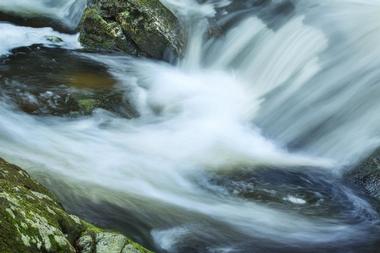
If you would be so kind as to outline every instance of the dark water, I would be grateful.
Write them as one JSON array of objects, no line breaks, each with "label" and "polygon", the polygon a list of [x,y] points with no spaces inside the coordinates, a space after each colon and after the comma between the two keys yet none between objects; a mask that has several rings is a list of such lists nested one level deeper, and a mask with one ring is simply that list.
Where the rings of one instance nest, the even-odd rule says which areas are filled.
[{"label": "dark water", "polygon": [[[208,216],[204,216],[178,208],[178,217],[174,211],[177,207],[151,202],[147,205],[139,200],[137,196],[127,196],[121,193],[116,198],[119,203],[115,205],[115,199],[110,202],[90,198],[84,198],[76,194],[82,191],[86,191],[86,186],[79,187],[74,183],[77,193],[63,190],[73,188],[69,181],[65,184],[51,176],[40,176],[48,187],[57,193],[67,209],[81,217],[100,226],[120,231],[128,235],[136,241],[157,252],[235,252],[322,253],[326,252],[341,253],[375,253],[380,252],[380,241],[379,234],[380,228],[379,215],[370,205],[371,201],[361,189],[347,181],[324,173],[314,172],[309,168],[304,168],[305,172],[293,169],[287,170],[272,168],[264,168],[253,171],[247,168],[242,168],[232,172],[204,174],[200,174],[193,179],[195,183],[212,194],[225,198],[238,198],[262,204],[269,207],[294,213],[312,219],[332,219],[337,223],[350,224],[354,226],[360,224],[366,237],[360,237],[349,240],[343,239],[325,243],[309,243],[295,242],[291,243],[274,241],[267,238],[256,237],[254,233],[249,236],[236,230]],[[176,227],[182,224],[190,224],[191,233],[183,235],[179,241],[168,251],[158,247],[152,239],[151,231],[158,227],[162,229]],[[114,194],[104,189],[103,194]]]}]

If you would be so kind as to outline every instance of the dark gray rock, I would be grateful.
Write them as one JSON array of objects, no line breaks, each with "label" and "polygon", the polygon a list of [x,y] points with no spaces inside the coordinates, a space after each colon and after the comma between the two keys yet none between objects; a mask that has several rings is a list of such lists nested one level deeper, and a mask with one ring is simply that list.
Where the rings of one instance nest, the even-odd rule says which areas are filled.
[{"label": "dark gray rock", "polygon": [[86,47],[92,49],[114,50],[126,52],[131,55],[141,55],[158,59],[164,58],[167,54],[172,53],[179,55],[182,51],[184,46],[184,32],[180,23],[174,15],[158,0],[94,0],[85,11],[80,28],[80,41]]},{"label": "dark gray rock", "polygon": [[345,176],[349,181],[359,186],[367,193],[373,198],[380,202],[380,147],[370,156],[357,165],[354,169],[347,173]]},{"label": "dark gray rock", "polygon": [[[35,46],[20,48],[13,50],[11,55],[6,57],[0,58],[0,96],[8,100],[8,102],[15,104],[18,108],[25,112],[36,115],[75,116],[87,115],[91,114],[94,110],[99,108],[113,112],[125,117],[129,118],[137,116],[137,112],[125,96],[125,92],[118,89],[116,84],[117,82],[108,72],[106,67],[99,63],[85,57],[82,57],[80,53],[58,48],[45,48],[35,45]],[[51,39],[57,40],[58,38],[52,37]]]}]

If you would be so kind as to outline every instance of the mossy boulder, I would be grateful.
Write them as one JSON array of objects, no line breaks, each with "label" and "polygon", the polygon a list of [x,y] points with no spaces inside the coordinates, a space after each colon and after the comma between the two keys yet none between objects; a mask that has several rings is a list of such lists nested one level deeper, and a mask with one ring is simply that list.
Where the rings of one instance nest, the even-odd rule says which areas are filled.
[{"label": "mossy boulder", "polygon": [[140,245],[130,240],[123,235],[115,233],[109,232],[100,231],[97,229],[89,229],[78,239],[77,246],[78,250],[82,253],[131,253],[147,253],[151,252],[144,248]]},{"label": "mossy boulder", "polygon": [[95,8],[87,8],[84,13],[84,17],[81,26],[80,40],[82,44],[88,48],[92,49],[113,50],[120,50],[132,55],[137,55],[139,51],[137,47],[130,39],[126,37],[121,27],[117,22],[113,21],[108,22],[99,15],[99,11]]},{"label": "mossy boulder", "polygon": [[132,55],[141,55],[158,59],[164,58],[167,53],[171,52],[177,54],[181,54],[184,44],[184,33],[181,24],[173,14],[158,0],[94,0],[85,11],[80,27],[80,41],[86,47],[92,49],[116,50],[125,52]]},{"label": "mossy boulder", "polygon": [[151,252],[141,246],[133,242],[123,235],[113,232],[105,231],[87,223],[75,216],[66,213],[53,194],[52,194],[44,187],[32,179],[24,170],[1,159],[0,161],[0,252],[5,253],[38,253],[43,252],[66,253],[101,253],[105,252],[110,253],[147,253]]}]

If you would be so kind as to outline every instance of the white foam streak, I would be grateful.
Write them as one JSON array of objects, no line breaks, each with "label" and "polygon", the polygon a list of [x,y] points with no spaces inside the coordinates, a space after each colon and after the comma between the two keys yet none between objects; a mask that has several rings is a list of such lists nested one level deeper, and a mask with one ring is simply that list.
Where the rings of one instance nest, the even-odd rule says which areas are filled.
[{"label": "white foam streak", "polygon": [[12,13],[22,16],[29,17],[45,17],[49,18],[56,19],[71,27],[71,28],[75,28],[78,24],[82,15],[82,12],[88,0],[21,0],[1,0],[0,5],[0,11]]},{"label": "white foam streak", "polygon": [[[379,20],[380,7],[379,2],[341,2],[335,1],[329,4],[323,2],[321,7],[310,9],[310,12],[304,22],[313,24],[317,28],[324,32],[326,37],[330,40],[328,48],[319,54],[319,58],[311,58],[309,62],[299,63],[305,65],[304,70],[309,69],[307,78],[302,78],[300,82],[292,78],[287,80],[284,88],[273,97],[263,106],[264,110],[258,118],[269,133],[283,143],[293,143],[302,140],[298,145],[312,153],[334,159],[345,164],[353,162],[367,153],[379,143],[379,124],[380,120],[377,112],[379,103],[375,96],[379,91],[378,85],[379,75],[378,69],[380,65],[379,57],[380,53],[377,47],[373,47],[380,39],[379,33],[380,29]],[[303,42],[310,45],[301,55],[314,50],[319,51],[323,41],[314,36]],[[276,126],[272,124],[273,120],[277,122]],[[287,125],[287,128],[277,127]],[[290,54],[293,59],[298,59]]]},{"label": "white foam streak", "polygon": [[[53,29],[49,28],[34,28],[18,26],[7,23],[0,23],[0,55],[4,55],[9,53],[11,49],[19,47],[30,46],[36,44],[42,44],[47,47],[52,46],[58,46],[64,48],[73,49],[81,47],[78,39],[78,35],[68,35],[53,31]],[[57,37],[63,40],[61,42],[55,42],[49,41],[53,37]]]}]

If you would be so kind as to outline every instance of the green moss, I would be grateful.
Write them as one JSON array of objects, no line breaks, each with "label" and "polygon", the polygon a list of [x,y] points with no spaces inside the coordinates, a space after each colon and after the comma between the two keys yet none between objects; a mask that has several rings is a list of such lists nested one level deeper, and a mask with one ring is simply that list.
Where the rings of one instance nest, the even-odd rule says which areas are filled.
[{"label": "green moss", "polygon": [[115,22],[109,22],[105,21],[99,13],[98,9],[94,8],[88,8],[85,12],[82,19],[80,36],[80,42],[84,45],[89,48],[95,49],[112,50],[121,50],[133,55],[137,55],[137,50],[135,46],[127,39],[122,30],[120,26]]},{"label": "green moss", "polygon": [[184,35],[182,27],[174,15],[158,0],[95,0],[91,7],[86,10],[81,26],[81,40],[82,44],[90,48],[97,48],[121,50],[130,54],[130,49],[132,44],[139,55],[146,55],[155,58],[162,58],[167,50],[180,54],[184,45]]},{"label": "green moss", "polygon": [[85,229],[84,233],[89,233],[87,232],[94,233],[99,233],[104,231],[104,230],[97,227],[87,222],[85,222],[83,221],[84,226],[85,224],[86,230]]},{"label": "green moss", "polygon": [[[92,239],[95,248],[97,235],[106,233],[103,230],[81,220],[77,217],[66,213],[53,194],[49,193],[46,188],[32,180],[30,176],[24,171],[18,167],[8,163],[1,159],[0,160],[0,253],[38,253],[43,252],[66,253],[83,252],[79,249],[76,249],[78,243],[84,235],[90,235],[90,243]],[[138,250],[138,252],[148,252],[144,248],[137,244],[133,244],[134,249]],[[111,236],[128,239],[120,234],[108,232]]]},{"label": "green moss", "polygon": [[88,114],[92,112],[98,105],[98,101],[96,99],[88,98],[86,99],[80,99],[78,102],[80,109],[83,113]]},{"label": "green moss", "polygon": [[128,248],[128,249],[130,248],[138,250],[138,252],[143,253],[152,253],[152,251],[150,251],[138,244],[130,240],[127,240],[127,242],[124,248]]},{"label": "green moss", "polygon": [[136,8],[132,10],[123,12],[118,14],[117,19],[123,30],[130,35],[131,39],[138,45],[140,49],[147,53],[149,55],[155,58],[162,58],[166,48],[170,47],[170,43],[156,27],[155,22],[142,13],[137,11]]},{"label": "green moss", "polygon": [[47,191],[43,186],[33,181],[27,173],[19,168],[0,159],[0,218],[1,216],[0,230],[2,231],[0,239],[0,252],[39,252],[43,251],[50,252],[75,252],[72,244],[75,240],[85,228],[81,222],[78,223],[74,218],[66,213],[52,194]]}]

